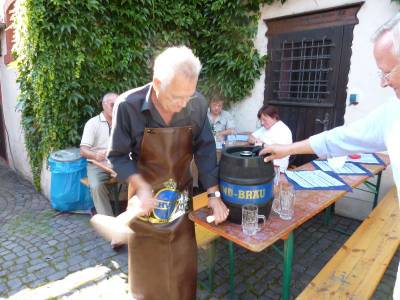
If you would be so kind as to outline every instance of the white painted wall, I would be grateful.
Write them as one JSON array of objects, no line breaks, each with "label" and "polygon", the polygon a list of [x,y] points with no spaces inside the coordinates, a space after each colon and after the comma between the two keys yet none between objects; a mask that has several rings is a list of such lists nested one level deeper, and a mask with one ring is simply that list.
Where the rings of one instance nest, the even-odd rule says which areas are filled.
[{"label": "white painted wall", "polygon": [[[364,116],[380,105],[388,101],[392,97],[396,96],[390,88],[380,88],[380,81],[377,75],[377,68],[373,56],[371,38],[378,27],[399,11],[400,6],[388,0],[366,0],[358,13],[359,24],[355,26],[352,47],[351,63],[347,88],[348,94],[357,92],[359,104],[355,106],[346,106],[345,123],[350,123]],[[288,0],[283,5],[278,2],[270,6],[266,4],[262,7],[255,44],[261,54],[267,54],[267,42],[266,33],[268,29],[264,21],[268,19],[324,9],[361,2],[357,0]],[[239,131],[254,131],[256,124],[256,114],[264,99],[264,86],[265,74],[263,69],[262,76],[256,83],[251,95],[238,104],[231,108],[231,112],[234,116]],[[346,215],[362,219],[369,213],[371,207],[370,203],[372,199],[364,194],[357,192],[350,195],[349,200],[341,201],[337,208],[341,212]],[[384,174],[380,196],[384,195],[393,184],[390,167]]]},{"label": "white painted wall", "polygon": [[18,91],[18,86],[16,83],[16,72],[14,68],[5,66],[2,58],[0,65],[0,71],[2,98],[2,102],[5,126],[6,126],[6,141],[9,166],[16,170],[25,177],[31,179],[31,173],[25,148],[23,130],[21,126],[21,114],[17,111],[16,102]]},{"label": "white painted wall", "polygon": [[[2,47],[3,52],[0,61],[0,77],[2,97],[2,102],[5,126],[6,126],[6,138],[7,154],[9,166],[15,170],[24,177],[31,181],[32,181],[32,175],[27,153],[25,146],[24,134],[21,122],[21,114],[17,108],[17,98],[19,91],[19,86],[16,82],[17,73],[15,68],[10,63],[7,67],[4,63],[4,55],[7,47]],[[50,172],[45,168],[43,168],[42,177],[42,191],[47,197],[49,196],[50,178]],[[1,37],[2,45],[5,45],[5,34],[3,33]]]}]

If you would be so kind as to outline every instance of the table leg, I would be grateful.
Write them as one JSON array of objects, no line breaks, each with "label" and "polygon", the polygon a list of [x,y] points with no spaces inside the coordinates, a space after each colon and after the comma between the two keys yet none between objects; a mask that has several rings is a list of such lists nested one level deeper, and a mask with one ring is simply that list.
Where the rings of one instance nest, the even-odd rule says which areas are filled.
[{"label": "table leg", "polygon": [[380,187],[381,181],[382,171],[381,171],[377,174],[378,178],[377,176],[377,182],[375,188],[375,193],[374,197],[373,208],[375,208],[378,202],[378,199]]},{"label": "table leg", "polygon": [[369,189],[367,190],[362,189],[360,188],[356,188],[362,191],[367,192],[374,194],[373,208],[375,208],[377,204],[378,200],[379,193],[381,181],[382,172],[381,170],[378,174],[377,172],[377,179],[376,184],[373,183],[369,181],[365,181],[363,184]]},{"label": "table leg", "polygon": [[208,288],[210,292],[212,292],[214,288],[214,283],[215,263],[216,245],[216,241],[215,240],[211,242],[207,250],[208,258]]},{"label": "table leg", "polygon": [[289,300],[290,296],[290,288],[292,272],[292,267],[293,251],[294,245],[293,236],[293,232],[292,232],[290,233],[289,233],[287,238],[284,242],[284,262],[283,277],[282,296],[283,300]]},{"label": "table leg", "polygon": [[330,224],[332,216],[332,214],[334,210],[334,204],[331,205],[325,209],[324,216],[324,225],[327,226]]}]

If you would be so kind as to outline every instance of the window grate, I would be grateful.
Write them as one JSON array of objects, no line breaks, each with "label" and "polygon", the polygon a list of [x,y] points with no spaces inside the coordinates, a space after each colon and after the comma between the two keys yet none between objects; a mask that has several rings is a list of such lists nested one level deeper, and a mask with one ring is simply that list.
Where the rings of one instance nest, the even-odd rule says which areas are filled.
[{"label": "window grate", "polygon": [[331,64],[331,58],[332,48],[336,46],[326,37],[322,39],[303,39],[300,41],[291,41],[285,40],[281,42],[281,48],[272,50],[271,65],[272,69],[271,80],[273,98],[279,101],[296,104],[328,104],[330,92],[329,90],[330,76],[333,71]]}]

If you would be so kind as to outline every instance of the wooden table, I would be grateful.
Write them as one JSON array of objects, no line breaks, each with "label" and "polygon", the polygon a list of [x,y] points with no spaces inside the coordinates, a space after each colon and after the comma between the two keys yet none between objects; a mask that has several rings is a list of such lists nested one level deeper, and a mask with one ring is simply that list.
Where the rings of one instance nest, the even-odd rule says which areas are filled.
[{"label": "wooden table", "polygon": [[[234,272],[233,251],[233,243],[254,252],[259,252],[269,247],[279,240],[284,240],[283,261],[283,273],[282,296],[284,300],[289,299],[292,268],[292,261],[294,248],[293,231],[325,209],[329,220],[333,204],[347,194],[347,191],[331,190],[296,190],[294,212],[294,216],[291,220],[285,221],[272,213],[268,219],[266,224],[258,233],[253,236],[247,236],[242,233],[241,226],[227,221],[217,226],[213,223],[210,224],[206,222],[206,217],[211,214],[209,208],[204,208],[194,211],[189,214],[189,218],[197,224],[229,240],[230,262],[230,288],[232,294],[234,286],[233,277]],[[364,167],[373,173],[373,176],[340,176],[348,185],[355,188],[364,183],[375,189],[374,206],[376,205],[378,196],[382,171],[387,167],[383,165],[369,165],[363,164]],[[315,169],[311,162],[298,168],[300,170],[311,170]],[[379,154],[380,157],[388,166],[389,160],[387,155]],[[377,174],[377,179],[376,184],[369,182],[368,179],[372,178]],[[285,183],[286,177],[281,174],[281,181]]]}]

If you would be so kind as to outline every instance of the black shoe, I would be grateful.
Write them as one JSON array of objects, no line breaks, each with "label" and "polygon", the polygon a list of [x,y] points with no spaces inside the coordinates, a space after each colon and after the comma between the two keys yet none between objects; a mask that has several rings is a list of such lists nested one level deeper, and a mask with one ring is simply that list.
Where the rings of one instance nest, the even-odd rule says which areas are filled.
[{"label": "black shoe", "polygon": [[115,251],[118,252],[123,249],[125,245],[123,244],[111,244],[112,251],[113,250]]},{"label": "black shoe", "polygon": [[97,214],[97,212],[95,208],[96,207],[92,207],[90,211],[91,216],[93,216]]}]

